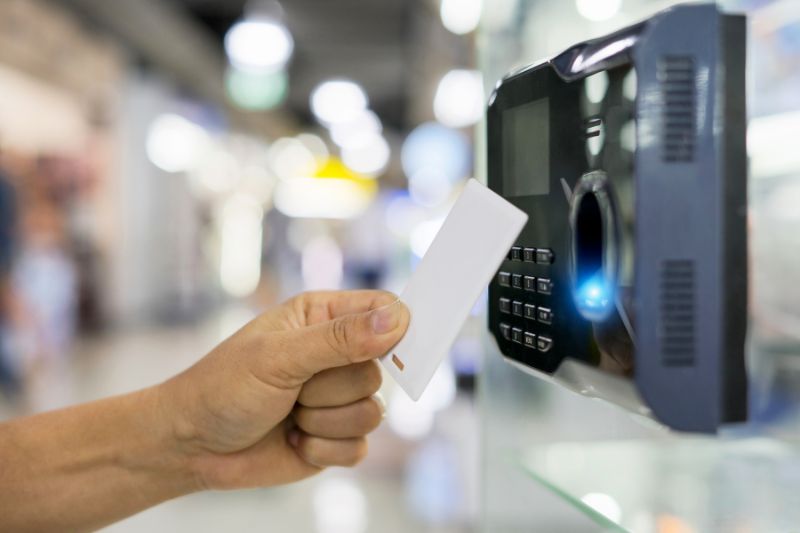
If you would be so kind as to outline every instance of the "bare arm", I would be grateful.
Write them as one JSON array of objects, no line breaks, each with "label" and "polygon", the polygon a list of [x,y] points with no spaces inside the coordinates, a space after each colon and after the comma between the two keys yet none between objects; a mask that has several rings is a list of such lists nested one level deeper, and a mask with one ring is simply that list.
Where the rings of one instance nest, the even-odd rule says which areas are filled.
[{"label": "bare arm", "polygon": [[160,385],[138,392],[0,424],[0,531],[91,531],[167,500],[199,490],[267,486],[295,481],[315,474],[328,465],[354,465],[367,453],[365,436],[379,424],[384,409],[373,396],[380,385],[380,372],[373,359],[385,353],[397,342],[407,328],[408,312],[391,294],[374,291],[307,293],[251,322],[187,371]]}]

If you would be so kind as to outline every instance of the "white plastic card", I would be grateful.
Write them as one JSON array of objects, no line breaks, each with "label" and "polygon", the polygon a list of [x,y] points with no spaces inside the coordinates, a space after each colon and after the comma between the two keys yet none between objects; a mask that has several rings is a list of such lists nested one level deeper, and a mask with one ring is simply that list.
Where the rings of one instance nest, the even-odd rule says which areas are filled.
[{"label": "white plastic card", "polygon": [[527,221],[527,214],[475,180],[470,179],[400,297],[410,310],[411,318],[406,336],[380,361],[411,399],[418,400],[457,337],[472,308],[485,289]]}]

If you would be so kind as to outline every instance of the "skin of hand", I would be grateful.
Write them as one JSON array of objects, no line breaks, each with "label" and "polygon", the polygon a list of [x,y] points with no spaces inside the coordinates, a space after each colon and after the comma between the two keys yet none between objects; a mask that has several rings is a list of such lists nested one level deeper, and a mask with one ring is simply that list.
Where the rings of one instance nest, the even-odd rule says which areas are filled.
[{"label": "skin of hand", "polygon": [[375,358],[386,354],[404,335],[410,318],[406,307],[393,294],[380,291],[306,292],[253,320],[189,369],[161,385],[158,390],[165,420],[171,421],[176,448],[202,489],[225,489],[271,486],[304,479],[328,466],[353,466],[367,453],[366,435],[380,424],[385,409],[381,400],[375,395],[381,384],[381,372]]},{"label": "skin of hand", "polygon": [[380,423],[384,409],[374,395],[382,382],[376,358],[388,353],[406,332],[410,318],[407,308],[390,293],[376,291],[311,292],[296,297],[250,322],[186,371],[161,384],[126,394],[0,424],[0,531],[91,531],[170,499],[201,490],[273,486],[303,479],[330,465],[355,465],[366,453],[366,435]]}]

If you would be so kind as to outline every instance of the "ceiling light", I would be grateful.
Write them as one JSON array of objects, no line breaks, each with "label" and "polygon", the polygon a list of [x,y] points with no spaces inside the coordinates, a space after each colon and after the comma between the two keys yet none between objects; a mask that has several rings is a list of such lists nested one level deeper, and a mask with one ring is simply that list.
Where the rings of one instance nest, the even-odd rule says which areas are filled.
[{"label": "ceiling light", "polygon": [[291,35],[285,26],[273,20],[267,19],[250,19],[235,23],[228,31],[225,36],[224,43],[225,49],[230,62],[238,68],[259,71],[276,71],[282,69],[293,53],[294,43]]},{"label": "ceiling light", "polygon": [[482,4],[482,0],[442,0],[440,7],[440,14],[442,22],[446,29],[457,35],[467,34],[473,31],[477,28],[481,16]]}]

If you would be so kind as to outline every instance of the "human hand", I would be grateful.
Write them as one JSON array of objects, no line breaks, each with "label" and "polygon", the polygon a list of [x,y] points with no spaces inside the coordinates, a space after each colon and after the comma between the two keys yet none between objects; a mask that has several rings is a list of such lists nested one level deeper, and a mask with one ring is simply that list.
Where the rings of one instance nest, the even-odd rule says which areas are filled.
[{"label": "human hand", "polygon": [[408,309],[392,294],[380,291],[305,292],[253,320],[186,371],[157,387],[160,416],[172,429],[175,450],[202,489],[223,489],[270,486],[300,480],[332,465],[352,466],[364,457],[367,447],[365,435],[377,427],[383,415],[383,405],[374,395],[381,385],[381,374],[375,358],[384,355],[403,337],[409,322]]}]

